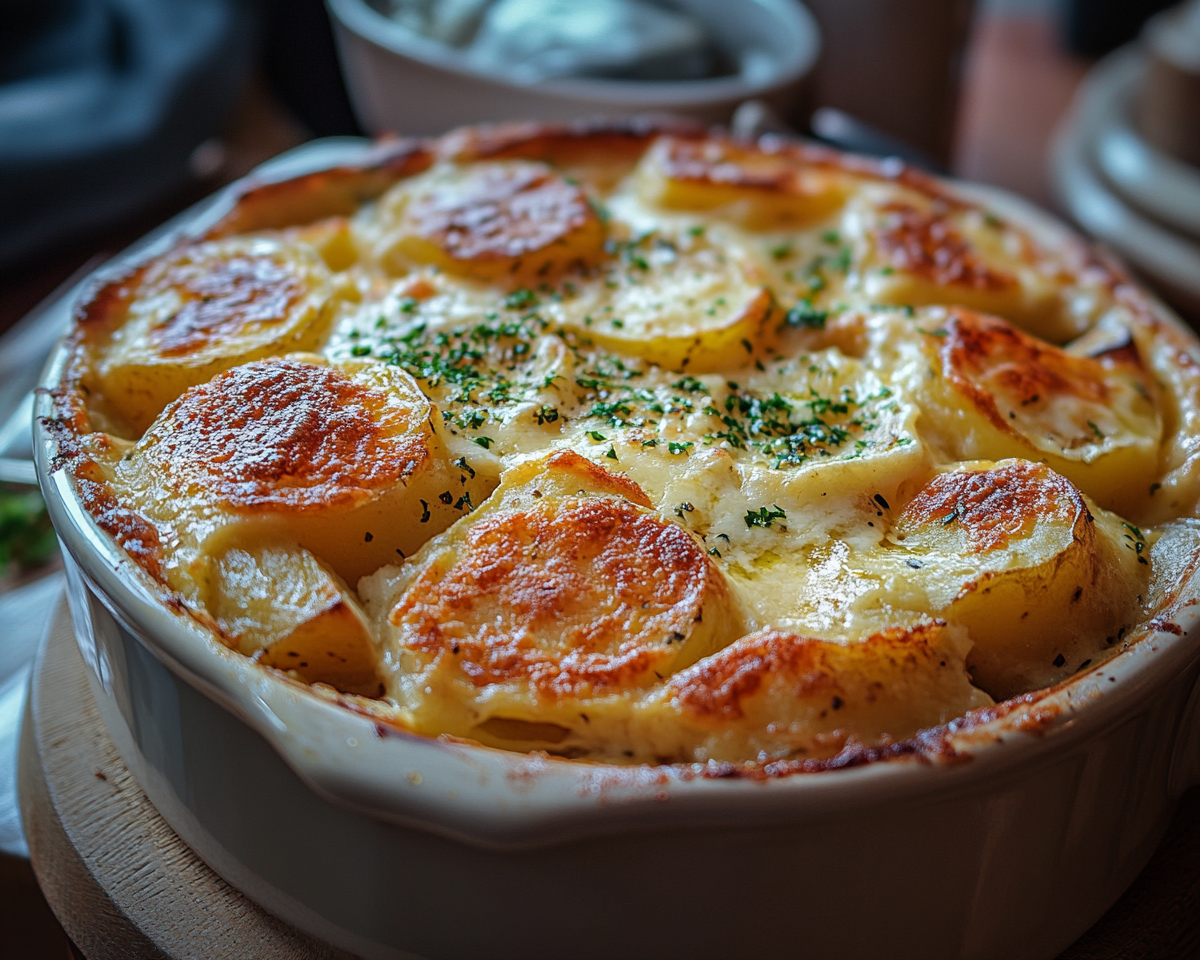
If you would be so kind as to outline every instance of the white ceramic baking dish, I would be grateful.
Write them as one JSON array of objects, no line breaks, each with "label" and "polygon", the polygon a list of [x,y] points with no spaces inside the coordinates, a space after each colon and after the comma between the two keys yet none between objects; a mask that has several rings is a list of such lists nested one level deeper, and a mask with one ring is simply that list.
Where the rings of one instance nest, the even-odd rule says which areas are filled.
[{"label": "white ceramic baking dish", "polygon": [[[70,604],[100,712],[125,761],[165,819],[217,872],[269,910],[305,930],[368,958],[756,957],[1051,958],[1086,930],[1124,890],[1155,850],[1182,791],[1200,779],[1198,573],[1180,569],[1181,589],[1158,621],[1161,629],[1101,666],[1058,687],[925,737],[922,748],[858,766],[761,780],[726,776],[722,768],[613,768],[523,755],[402,734],[269,675],[224,648],[192,620],[165,607],[140,572],[83,511],[64,472],[51,472],[56,449],[48,430],[37,428],[37,456],[49,509],[66,549]],[[211,223],[229,206],[228,193],[126,254],[144,257]],[[360,159],[363,145],[310,147],[268,177]],[[65,353],[54,355],[42,382],[52,387],[62,375]],[[37,414],[51,415],[50,398],[41,396]],[[71,311],[70,294],[54,309]]]}]

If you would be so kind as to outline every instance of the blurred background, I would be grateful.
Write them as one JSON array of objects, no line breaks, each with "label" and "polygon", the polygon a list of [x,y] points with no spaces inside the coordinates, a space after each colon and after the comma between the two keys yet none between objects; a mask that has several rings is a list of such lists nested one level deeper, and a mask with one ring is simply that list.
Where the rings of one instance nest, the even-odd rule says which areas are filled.
[{"label": "blurred background", "polygon": [[[1138,40],[1146,21],[1172,5],[1166,0],[808,0],[536,0],[0,0],[0,332],[84,264],[116,251],[150,227],[273,155],[315,137],[437,132],[461,123],[517,118],[552,118],[651,111],[685,113],[709,122],[726,122],[739,102],[756,97],[790,128],[851,149],[897,154],[939,170],[1005,187],[1067,215],[1110,243],[1127,231],[1090,220],[1084,207],[1114,199],[1078,198],[1055,184],[1055,133],[1096,141],[1104,131],[1063,130],[1097,60],[1131,42],[1140,53],[1100,109],[1143,154],[1124,178],[1101,164],[1096,143],[1082,148],[1073,165],[1098,166],[1097,186],[1157,231],[1176,264],[1165,275],[1121,250],[1178,308],[1200,318],[1200,281],[1182,276],[1200,253],[1200,146],[1200,12],[1194,3],[1156,18],[1172,22]],[[1171,166],[1173,189],[1191,188],[1189,216],[1162,218],[1132,180],[1158,181],[1163,167]]]},{"label": "blurred background", "polygon": [[[149,230],[276,154],[318,137],[437,133],[465,122],[667,112],[733,125],[736,132],[791,131],[844,148],[903,158],[931,169],[1006,188],[1066,217],[1119,255],[1188,319],[1200,324],[1200,0],[866,0],[481,0],[0,0],[0,335],[0,438],[0,627],[12,634],[16,605],[53,568],[54,542],[35,491],[20,482],[20,439],[4,427],[27,388],[17,382],[39,366],[36,305]],[[0,655],[0,852],[0,946],[0,955],[13,958],[67,956],[68,947],[25,862],[13,800],[5,710],[18,717],[23,677]]]}]

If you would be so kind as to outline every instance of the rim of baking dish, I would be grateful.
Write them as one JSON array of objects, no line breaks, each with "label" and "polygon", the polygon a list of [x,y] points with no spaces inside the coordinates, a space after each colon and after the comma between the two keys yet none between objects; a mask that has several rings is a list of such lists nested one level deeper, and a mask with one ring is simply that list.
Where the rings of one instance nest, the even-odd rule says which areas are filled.
[{"label": "rim of baking dish", "polygon": [[[456,740],[430,738],[396,728],[262,668],[221,644],[206,626],[162,603],[161,590],[95,522],[80,502],[66,470],[54,470],[57,442],[42,421],[54,416],[53,398],[42,388],[35,404],[35,458],[50,517],[70,557],[111,613],[172,672],[227,709],[266,739],[301,780],[323,797],[372,817],[489,847],[511,849],[546,845],[594,834],[652,829],[794,821],[935,793],[942,799],[979,786],[981,780],[1009,777],[1018,765],[1030,772],[1060,752],[1116,724],[1200,658],[1200,645],[1191,641],[1200,619],[1200,570],[1189,570],[1167,612],[1152,622],[1145,636],[1108,660],[1053,687],[1023,695],[898,744],[809,772],[799,769],[777,776],[746,775],[759,768],[717,763],[662,766],[619,766],[508,751]],[[228,211],[246,183],[239,182],[169,222],[112,261],[115,265],[157,255],[186,237],[199,235]],[[284,155],[252,175],[254,183],[280,181],[362,159],[369,148],[363,140],[343,138],[315,143]],[[955,190],[988,199],[1029,229],[1078,242],[1073,233],[1037,209],[1002,192],[955,184]],[[1185,730],[1172,763],[1173,791],[1192,777],[1194,744]],[[66,324],[86,279],[52,306],[43,321]],[[58,345],[40,382],[44,389],[58,385],[68,361],[67,349]],[[1194,695],[1186,713],[1200,711]]]}]

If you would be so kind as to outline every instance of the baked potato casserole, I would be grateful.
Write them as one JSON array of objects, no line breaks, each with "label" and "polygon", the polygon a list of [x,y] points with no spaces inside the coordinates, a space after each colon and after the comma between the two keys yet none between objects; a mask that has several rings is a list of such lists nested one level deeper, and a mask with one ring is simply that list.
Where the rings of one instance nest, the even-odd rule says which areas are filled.
[{"label": "baked potato casserole", "polygon": [[52,428],[80,501],[167,605],[211,628],[214,656],[247,656],[284,681],[408,731],[578,759],[632,764],[725,761],[780,773],[872,759],[1098,665],[1151,630],[1199,544],[1200,344],[1114,266],[1035,215],[906,169],[778,140],[741,142],[695,129],[634,124],[489,128],[379,145],[371,162],[244,189],[214,227],[98,280],[80,302]]}]

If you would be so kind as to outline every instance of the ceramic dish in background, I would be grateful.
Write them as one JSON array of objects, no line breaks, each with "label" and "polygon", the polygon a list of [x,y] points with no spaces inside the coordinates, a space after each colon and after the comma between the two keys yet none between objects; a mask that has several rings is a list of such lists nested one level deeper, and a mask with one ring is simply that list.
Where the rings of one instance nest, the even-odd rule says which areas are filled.
[{"label": "ceramic dish in background", "polygon": [[[1093,148],[1098,169],[1135,207],[1171,228],[1182,231],[1200,242],[1200,169],[1160,149],[1137,129],[1138,109],[1143,106],[1153,74],[1153,51],[1128,53],[1101,68],[1086,95],[1094,106],[1095,122],[1088,132],[1094,137]],[[1150,38],[1161,35],[1171,22],[1159,16],[1146,31]]]},{"label": "ceramic dish in background", "polygon": [[1160,221],[1200,240],[1200,171],[1160,151],[1137,134],[1125,115],[1116,118],[1100,132],[1097,144],[1097,159],[1100,170],[1133,204]]},{"label": "ceramic dish in background", "polygon": [[1189,315],[1200,319],[1200,240],[1172,228],[1189,229],[1200,235],[1200,185],[1193,170],[1151,149],[1128,128],[1127,119],[1136,91],[1146,72],[1146,54],[1132,45],[1110,55],[1092,70],[1078,92],[1073,108],[1056,135],[1051,154],[1051,182],[1059,202],[1084,229],[1113,248],[1154,282]]},{"label": "ceramic dish in background", "polygon": [[[1185,564],[1177,594],[1158,620],[1161,629],[1106,663],[1055,688],[1018,698],[977,724],[953,724],[928,741],[949,748],[956,762],[910,756],[824,773],[761,781],[724,776],[718,767],[616,768],[501,751],[398,733],[266,673],[221,645],[194,621],[165,607],[141,572],[89,518],[63,472],[50,473],[57,447],[48,430],[38,429],[36,450],[48,504],[68,554],[69,595],[79,640],[102,716],[127,764],[165,819],[218,873],[269,910],[311,933],[368,958],[757,957],[1052,958],[1095,922],[1140,871],[1158,843],[1182,791],[1200,780],[1200,644],[1200,573]],[[216,221],[234,196],[230,192],[126,255],[125,261],[153,255]],[[294,156],[288,174],[365,161],[371,148],[346,142]],[[991,195],[1001,211],[1042,235],[1068,242],[1066,231],[1022,204]],[[44,377],[46,387],[61,379],[66,353],[57,352]],[[75,303],[68,295],[54,309],[65,316]],[[41,397],[37,414],[51,415],[50,397]]]},{"label": "ceramic dish in background", "polygon": [[764,69],[705,79],[685,81],[649,81],[588,78],[558,78],[525,85],[495,73],[468,66],[460,52],[403,27],[377,11],[367,0],[327,0],[351,101],[364,127],[373,133],[432,134],[463,125],[509,120],[561,120],[593,115],[616,117],[663,112],[711,123],[726,122],[740,102],[760,98],[785,117],[796,104],[817,61],[821,42],[814,18],[798,0],[681,0],[677,7],[708,25],[734,63],[742,61],[747,50],[757,49]]}]

